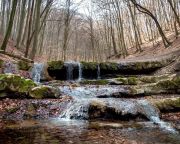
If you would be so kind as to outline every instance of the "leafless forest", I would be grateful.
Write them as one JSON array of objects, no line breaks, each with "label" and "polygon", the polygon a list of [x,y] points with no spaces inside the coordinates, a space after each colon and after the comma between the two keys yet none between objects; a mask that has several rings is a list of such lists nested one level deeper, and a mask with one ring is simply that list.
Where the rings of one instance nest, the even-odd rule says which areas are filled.
[{"label": "leafless forest", "polygon": [[143,50],[141,45],[147,43],[152,43],[152,45],[156,45],[161,39],[165,48],[169,48],[172,42],[168,36],[172,34],[178,37],[180,26],[180,0],[83,0],[79,1],[75,0],[1,0],[0,21],[0,32],[3,39],[1,43],[1,51],[6,51],[8,40],[13,40],[15,48],[23,52],[25,57],[32,59],[41,57],[47,60],[61,60],[65,61],[69,60],[80,61],[105,61],[113,56],[120,58],[125,58],[129,53],[132,47],[136,48],[136,52],[140,54]]}]

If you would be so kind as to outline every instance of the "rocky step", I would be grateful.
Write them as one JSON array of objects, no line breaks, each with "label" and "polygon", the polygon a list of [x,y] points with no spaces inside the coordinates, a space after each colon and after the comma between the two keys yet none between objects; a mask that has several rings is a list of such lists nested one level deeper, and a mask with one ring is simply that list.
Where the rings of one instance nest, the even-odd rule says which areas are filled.
[{"label": "rocky step", "polygon": [[26,79],[18,75],[10,74],[0,74],[0,99],[7,98],[21,98],[19,99],[26,98],[32,98],[36,99],[49,98],[56,98],[60,96],[60,92],[58,88],[45,85],[38,85],[31,80],[30,79]]},{"label": "rocky step", "polygon": [[71,67],[71,72],[73,79],[77,79],[79,76],[79,69],[81,66],[82,72],[82,77],[88,79],[98,78],[98,72],[100,72],[100,76],[104,78],[110,77],[114,77],[119,74],[126,75],[145,74],[151,74],[157,70],[161,68],[166,66],[175,61],[175,57],[170,56],[172,57],[168,57],[161,59],[148,60],[140,61],[131,61],[115,63],[116,62],[104,62],[100,63],[92,62],[82,62],[78,63],[76,62],[68,63],[61,61],[52,61],[47,63],[47,70],[50,76],[57,80],[66,80],[68,75],[67,70],[68,72],[68,67]]}]

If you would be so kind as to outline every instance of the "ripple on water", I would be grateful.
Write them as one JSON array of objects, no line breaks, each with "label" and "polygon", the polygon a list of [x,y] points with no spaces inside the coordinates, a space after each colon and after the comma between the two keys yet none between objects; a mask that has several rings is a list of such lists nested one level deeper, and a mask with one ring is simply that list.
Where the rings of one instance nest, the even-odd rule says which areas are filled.
[{"label": "ripple on water", "polygon": [[[0,123],[3,124],[5,128],[1,128],[0,133],[0,143],[7,144],[22,144],[26,143],[27,144],[42,143],[53,144],[57,144],[61,143],[66,144],[72,143],[77,144],[81,143],[92,144],[107,144],[112,143],[119,144],[127,142],[128,143],[132,143],[132,142],[136,143],[151,144],[157,143],[180,144],[180,135],[176,134],[168,133],[163,131],[156,126],[151,123],[147,123],[123,122],[118,121],[114,122],[104,121],[105,122],[95,121],[91,122],[85,121],[75,121],[77,120],[69,121],[61,119],[52,119],[47,121],[25,121],[10,123],[6,122],[6,124]],[[28,124],[28,127],[24,125],[24,124]],[[11,126],[12,124],[15,125],[17,126]],[[24,123],[23,125],[20,123]]]}]

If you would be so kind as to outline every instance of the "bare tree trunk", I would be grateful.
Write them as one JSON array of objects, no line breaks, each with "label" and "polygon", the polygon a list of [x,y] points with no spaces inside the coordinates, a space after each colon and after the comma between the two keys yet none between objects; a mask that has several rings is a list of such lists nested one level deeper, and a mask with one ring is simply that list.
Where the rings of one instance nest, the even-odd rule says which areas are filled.
[{"label": "bare tree trunk", "polygon": [[18,0],[13,0],[12,9],[11,11],[9,23],[7,29],[6,34],[1,47],[1,48],[4,52],[6,49],[7,44],[12,30],[14,19],[16,11],[16,7],[17,7]]},{"label": "bare tree trunk", "polygon": [[30,55],[30,59],[32,59],[32,61],[35,57],[36,51],[37,51],[38,41],[39,34],[40,24],[40,17],[41,19],[40,15],[41,13],[40,12],[42,0],[38,0],[37,2],[36,0],[36,12],[35,25],[35,29],[34,38],[32,50]]}]

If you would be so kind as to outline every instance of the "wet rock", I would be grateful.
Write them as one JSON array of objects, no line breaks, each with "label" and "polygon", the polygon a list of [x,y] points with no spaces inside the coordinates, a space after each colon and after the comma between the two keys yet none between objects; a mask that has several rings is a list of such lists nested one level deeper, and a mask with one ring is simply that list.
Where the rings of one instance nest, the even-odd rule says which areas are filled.
[{"label": "wet rock", "polygon": [[36,86],[36,85],[32,80],[23,78],[23,77],[17,75],[9,74],[1,74],[0,77],[0,91],[2,92],[11,93],[15,92],[13,93],[19,93],[20,97],[22,96],[20,95],[28,95],[28,93],[31,89],[32,88]]},{"label": "wet rock", "polygon": [[89,118],[92,119],[99,119],[97,118],[104,119],[117,119],[122,120],[139,119],[146,119],[144,120],[150,119],[151,116],[158,116],[159,111],[152,105],[147,101],[145,100],[130,100],[110,99],[106,99],[104,100],[94,100],[90,103],[89,108]]},{"label": "wet rock", "polygon": [[83,78],[92,79],[97,78],[98,64],[99,63],[93,62],[81,62],[82,68],[82,72]]},{"label": "wet rock", "polygon": [[167,112],[180,111],[180,97],[176,97],[178,98],[171,98],[157,99],[151,100],[151,101],[159,110],[163,112]]},{"label": "wet rock", "polygon": [[140,85],[149,84],[158,83],[160,81],[166,80],[170,80],[177,75],[173,74],[170,74],[172,75],[165,74],[167,75],[148,76],[134,76],[124,77],[122,76],[117,78],[111,79],[109,80],[111,85]]},{"label": "wet rock", "polygon": [[52,62],[48,62],[48,69],[51,70],[61,70],[63,68],[64,64],[64,62],[62,61],[50,61]]},{"label": "wet rock", "polygon": [[84,80],[80,82],[80,84],[85,85],[108,85],[109,83],[109,81],[107,80]]},{"label": "wet rock", "polygon": [[5,97],[14,98],[38,98],[36,99],[45,98],[56,98],[60,96],[60,92],[58,88],[47,86],[42,86],[44,85],[39,86],[31,80],[30,79],[26,79],[18,75],[10,74],[1,74],[0,77],[0,98],[7,98]]},{"label": "wet rock", "polygon": [[135,86],[127,87],[127,91],[121,94],[123,94],[129,96],[146,96],[156,94],[177,94],[179,93],[180,85],[180,77],[178,76],[172,76],[171,78],[170,76],[168,80],[160,80],[159,82],[150,84],[140,85]]},{"label": "wet rock", "polygon": [[24,61],[20,61],[19,60],[18,65],[19,70],[28,71],[32,68],[33,64],[31,63],[29,63]]},{"label": "wet rock", "polygon": [[49,86],[42,86],[44,85],[36,87],[35,87],[31,89],[29,93],[30,97],[37,99],[50,98],[58,98],[60,96],[60,92],[58,88],[53,87]]}]

